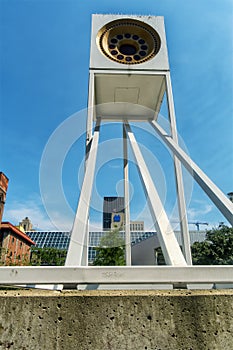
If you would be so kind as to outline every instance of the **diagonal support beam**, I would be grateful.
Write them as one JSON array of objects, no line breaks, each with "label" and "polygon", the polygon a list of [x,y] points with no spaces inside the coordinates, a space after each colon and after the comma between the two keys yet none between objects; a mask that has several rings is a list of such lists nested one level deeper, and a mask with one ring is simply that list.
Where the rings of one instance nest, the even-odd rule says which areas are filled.
[{"label": "diagonal support beam", "polygon": [[178,243],[165,211],[147,167],[136,140],[132,131],[128,123],[125,123],[125,129],[132,148],[144,189],[148,199],[150,211],[158,233],[161,246],[165,260],[167,265],[181,266],[185,266],[187,265]]},{"label": "diagonal support beam", "polygon": [[192,160],[171,137],[167,133],[156,121],[151,121],[151,124],[165,143],[173,153],[181,162],[204,191],[209,197],[224,216],[228,220],[231,225],[233,225],[233,205],[231,202],[222,192],[208,177]]},{"label": "diagonal support beam", "polygon": [[88,234],[87,229],[87,224],[88,220],[91,197],[94,178],[99,136],[100,124],[100,119],[97,120],[90,148],[89,155],[86,165],[86,169],[81,191],[77,210],[71,234],[71,238],[65,265],[68,266],[80,266],[84,264],[84,260],[86,255],[84,249],[88,248],[86,243],[87,243],[86,235]]},{"label": "diagonal support beam", "polygon": [[[180,225],[182,241],[182,245],[185,257],[188,265],[192,265],[191,247],[190,240],[187,215],[184,189],[183,180],[182,169],[181,164],[178,158],[174,155],[174,163],[177,194],[178,209],[179,211]],[[170,72],[167,72],[165,82],[166,80],[166,91],[168,111],[170,123],[171,130],[171,134],[174,141],[178,144],[178,139],[176,123],[174,103],[173,98],[171,80],[170,76]]]}]

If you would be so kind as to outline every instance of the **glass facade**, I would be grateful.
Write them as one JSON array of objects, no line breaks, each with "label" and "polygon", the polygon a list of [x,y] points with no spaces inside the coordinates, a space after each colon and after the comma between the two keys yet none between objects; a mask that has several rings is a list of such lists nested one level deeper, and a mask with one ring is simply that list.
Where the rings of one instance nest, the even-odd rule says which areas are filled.
[{"label": "glass facade", "polygon": [[[59,249],[63,249],[67,250],[69,246],[70,238],[70,232],[54,231],[29,231],[25,233],[36,243],[36,247],[40,248],[49,247],[53,247]],[[89,232],[89,238],[88,259],[91,265],[96,255],[96,247],[100,246],[100,241],[102,237],[106,234],[106,231],[100,231],[102,232],[95,231],[97,232]],[[141,231],[131,231],[131,245],[137,244],[157,234],[153,231],[146,232]],[[197,241],[202,241],[205,239],[206,233],[205,231],[190,231],[190,240],[191,244]],[[178,231],[175,232],[179,244],[182,245],[181,233]],[[119,232],[124,240],[125,237],[125,232]]]},{"label": "glass facade", "polygon": [[[68,249],[70,240],[70,232],[54,231],[27,231],[26,234],[36,243],[36,247],[40,248],[51,247],[59,249]],[[107,233],[104,231],[100,232],[89,232],[89,240],[88,259],[91,264],[96,256],[96,250],[95,248],[99,246],[101,238]],[[149,232],[135,231],[131,233],[131,241],[132,245],[137,243],[150,237],[156,234],[155,232]],[[120,232],[123,239],[125,238],[125,232]]]}]

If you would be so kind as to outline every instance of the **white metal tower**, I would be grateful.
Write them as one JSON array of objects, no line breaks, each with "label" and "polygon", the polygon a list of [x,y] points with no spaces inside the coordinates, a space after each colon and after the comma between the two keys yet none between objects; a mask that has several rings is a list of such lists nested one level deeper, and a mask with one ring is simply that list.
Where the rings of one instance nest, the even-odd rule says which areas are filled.
[{"label": "white metal tower", "polygon": [[[133,152],[144,189],[148,197],[150,209],[160,241],[166,263],[173,266],[184,266],[192,264],[182,173],[182,165],[186,168],[230,223],[233,224],[233,205],[229,200],[201,170],[179,146],[178,140],[166,41],[163,17],[151,16],[103,15],[93,15],[92,22],[88,110],[86,148],[86,161],[85,174],[71,235],[71,239],[66,261],[66,266],[88,266],[88,236],[89,232],[88,221],[91,196],[93,184],[101,121],[122,121],[123,129],[124,161],[124,181],[126,248],[126,264],[131,266],[130,225],[130,216],[128,178],[128,152],[127,147],[128,141]],[[154,130],[173,153],[180,223],[183,242],[183,255],[159,196],[130,125],[131,121],[150,123]],[[158,124],[157,120],[164,94],[166,94],[170,125],[170,130],[169,134]]]}]

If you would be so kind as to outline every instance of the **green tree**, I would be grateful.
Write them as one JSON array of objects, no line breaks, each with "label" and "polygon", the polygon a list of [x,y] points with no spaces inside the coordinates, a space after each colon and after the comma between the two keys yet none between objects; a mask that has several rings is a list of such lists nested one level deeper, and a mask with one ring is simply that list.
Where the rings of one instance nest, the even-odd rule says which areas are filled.
[{"label": "green tree", "polygon": [[192,252],[193,264],[196,265],[224,265],[233,264],[233,228],[228,227],[223,225],[220,229],[213,229],[207,232],[205,241],[201,242],[195,242],[191,248]]},{"label": "green tree", "polygon": [[93,265],[98,266],[121,266],[125,265],[125,243],[118,230],[114,230],[109,232],[108,232],[101,238],[100,242],[100,246],[96,248],[97,252],[97,255],[93,263]]},{"label": "green tree", "polygon": [[42,266],[40,265],[59,266],[64,266],[67,252],[66,250],[58,249],[54,248],[50,248],[44,247],[46,248],[41,248],[33,247],[31,250],[31,264],[33,265],[37,265]]}]

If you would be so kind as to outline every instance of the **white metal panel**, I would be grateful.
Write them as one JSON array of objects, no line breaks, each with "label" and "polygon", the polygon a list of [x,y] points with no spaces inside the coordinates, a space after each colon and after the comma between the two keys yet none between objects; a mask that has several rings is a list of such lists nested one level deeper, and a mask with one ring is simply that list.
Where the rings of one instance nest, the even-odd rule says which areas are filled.
[{"label": "white metal panel", "polygon": [[67,266],[63,267],[19,267],[13,266],[0,268],[0,284],[65,284],[88,283],[108,283],[106,284],[123,283],[173,283],[233,283],[233,265],[223,266],[217,266],[188,266],[184,267],[164,266],[133,266],[128,267],[124,266],[100,267],[71,267]]},{"label": "white metal panel", "polygon": [[140,89],[139,87],[116,87],[114,90],[114,102],[127,102],[135,104],[138,104],[139,101]]},{"label": "white metal panel", "polygon": [[[100,73],[95,73],[95,101],[97,105],[97,116],[98,116],[105,120],[126,120],[142,121],[156,119],[161,106],[165,90],[165,75],[131,74],[132,75],[124,74],[108,73],[104,74]],[[130,106],[126,106],[128,102]]]}]

